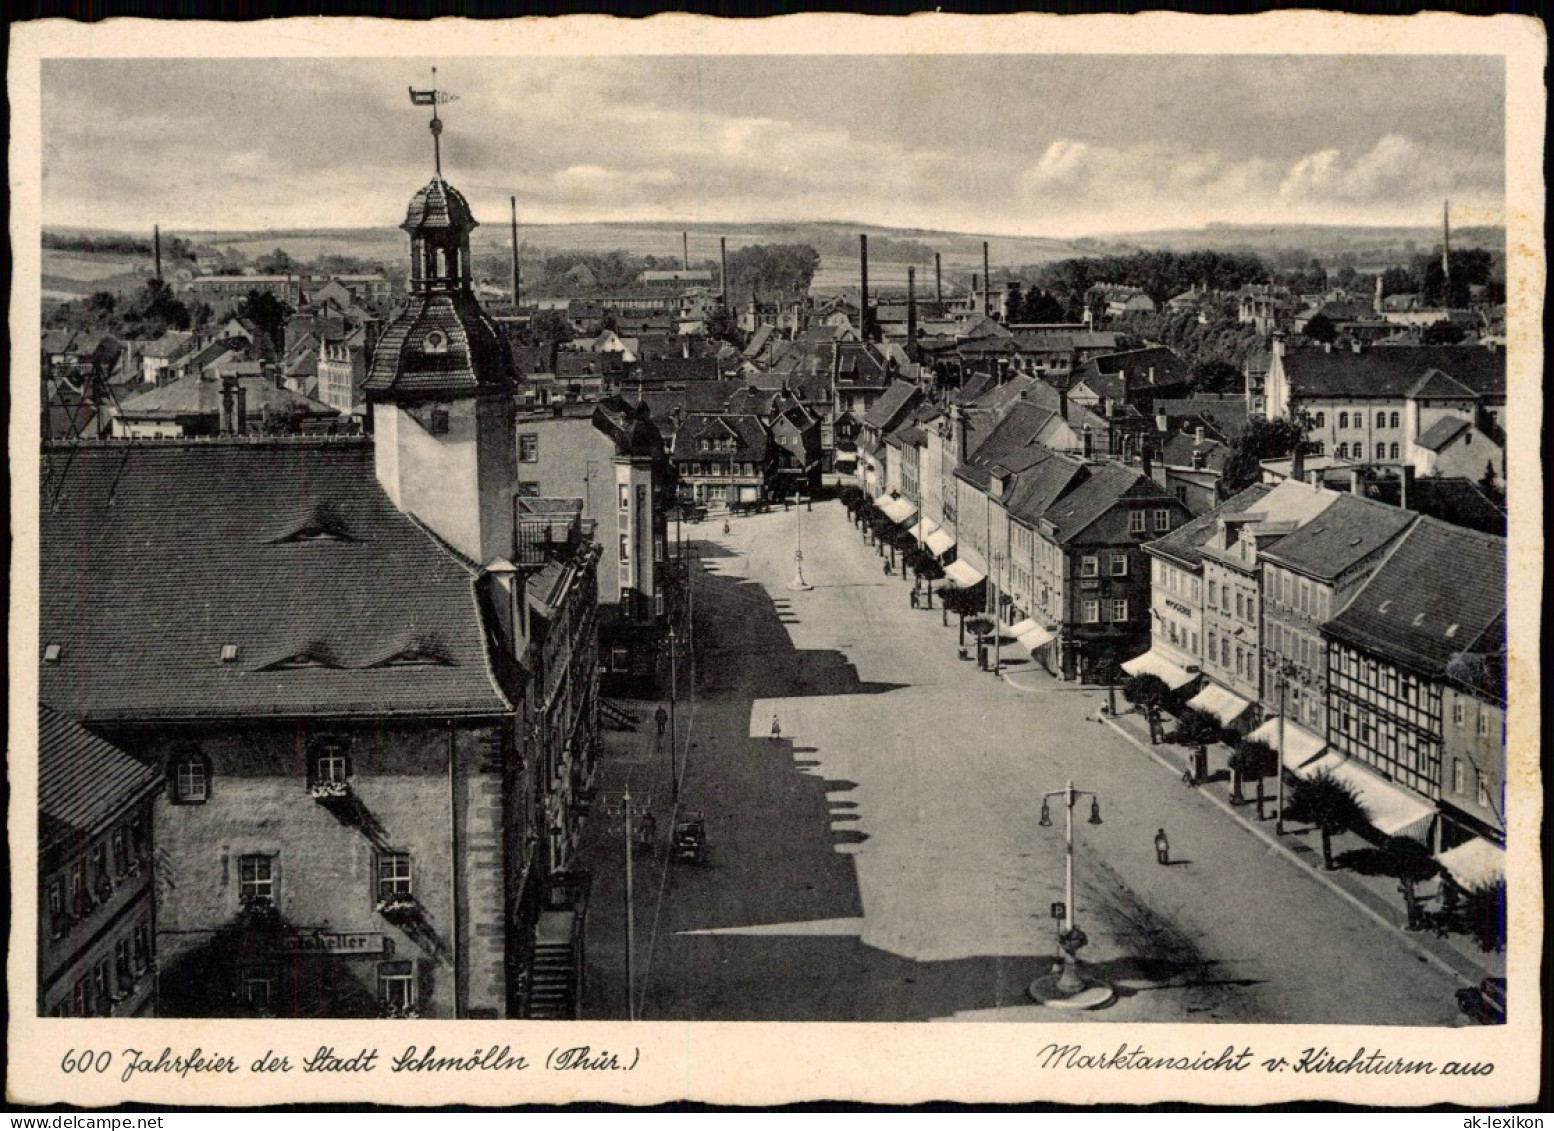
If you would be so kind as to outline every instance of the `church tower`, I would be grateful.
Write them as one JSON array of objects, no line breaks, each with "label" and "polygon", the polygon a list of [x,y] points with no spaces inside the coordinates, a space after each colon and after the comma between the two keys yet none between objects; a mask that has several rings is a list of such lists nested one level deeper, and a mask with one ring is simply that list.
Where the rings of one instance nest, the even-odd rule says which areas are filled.
[{"label": "church tower", "polygon": [[377,478],[397,506],[415,517],[479,566],[514,554],[513,500],[517,479],[514,391],[517,382],[508,344],[474,297],[469,236],[477,224],[464,197],[442,178],[440,166],[440,123],[434,108],[431,125],[436,149],[436,171],[431,181],[412,197],[402,226],[410,242],[410,298],[381,334],[364,388],[371,414]]}]

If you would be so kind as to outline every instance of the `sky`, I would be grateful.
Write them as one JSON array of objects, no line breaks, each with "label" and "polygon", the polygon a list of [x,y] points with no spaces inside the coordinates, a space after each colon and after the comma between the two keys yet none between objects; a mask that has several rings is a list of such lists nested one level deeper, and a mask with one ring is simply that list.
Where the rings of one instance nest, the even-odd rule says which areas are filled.
[{"label": "sky", "polygon": [[[538,223],[605,221],[743,222],[817,220],[1056,238],[1220,223],[1434,225],[1449,197],[1454,225],[1504,222],[1504,64],[1493,56],[981,56],[729,56],[452,58],[439,61],[438,85],[458,96],[443,108],[443,171],[488,225],[503,222],[514,194],[523,220]],[[199,230],[393,226],[433,168],[427,109],[410,105],[407,86],[429,87],[431,59],[139,59],[47,59],[43,65],[43,218],[46,225]]]}]

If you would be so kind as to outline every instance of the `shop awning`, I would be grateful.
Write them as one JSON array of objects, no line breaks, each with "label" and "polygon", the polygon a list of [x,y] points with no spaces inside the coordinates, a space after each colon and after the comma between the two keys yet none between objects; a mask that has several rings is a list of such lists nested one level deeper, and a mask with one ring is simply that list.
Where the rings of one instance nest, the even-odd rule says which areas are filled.
[{"label": "shop awning", "polygon": [[1031,618],[1026,618],[1008,627],[1005,631],[1017,639],[1020,635],[1031,630],[1039,627],[1038,622]]},{"label": "shop awning", "polygon": [[1489,885],[1503,879],[1505,854],[1503,849],[1489,840],[1477,837],[1469,841],[1439,854],[1436,859],[1459,886],[1465,889]]},{"label": "shop awning", "polygon": [[[1286,768],[1302,777],[1309,776],[1302,768],[1318,760],[1326,749],[1325,740],[1286,717],[1284,721],[1284,763]],[[1279,747],[1279,718],[1275,717],[1266,721],[1249,734],[1248,739],[1261,741],[1277,751]]]},{"label": "shop awning", "polygon": [[1151,674],[1159,678],[1173,691],[1178,690],[1196,678],[1196,673],[1189,672],[1157,651],[1152,650],[1124,662],[1121,666],[1123,671],[1132,676]]},{"label": "shop awning", "polygon": [[1189,701],[1188,706],[1207,712],[1217,718],[1227,728],[1251,706],[1248,701],[1213,683],[1208,683],[1200,692]]},{"label": "shop awning", "polygon": [[944,529],[939,529],[928,535],[925,543],[928,549],[938,557],[942,557],[954,549],[957,543],[952,535]]},{"label": "shop awning", "polygon": [[1055,638],[1055,634],[1038,625],[1016,636],[1021,646],[1033,652],[1051,643]]},{"label": "shop awning", "polygon": [[932,520],[919,515],[916,521],[912,524],[910,532],[920,544],[926,545],[928,538],[939,531],[940,527]]},{"label": "shop awning", "polygon": [[917,507],[910,500],[903,498],[897,498],[881,504],[881,510],[896,524],[906,526],[917,515]]},{"label": "shop awning", "polygon": [[948,581],[961,588],[969,588],[985,580],[985,574],[977,570],[964,561],[957,561],[945,567],[945,576]]},{"label": "shop awning", "polygon": [[892,496],[888,493],[883,493],[872,500],[873,505],[882,510],[886,507],[885,506],[893,501]]},{"label": "shop awning", "polygon": [[1309,778],[1324,771],[1337,780],[1349,786],[1368,811],[1370,825],[1383,835],[1409,837],[1423,841],[1428,836],[1430,825],[1436,813],[1436,808],[1421,796],[1401,786],[1387,781],[1358,762],[1335,752],[1331,752],[1294,770],[1300,778]]}]

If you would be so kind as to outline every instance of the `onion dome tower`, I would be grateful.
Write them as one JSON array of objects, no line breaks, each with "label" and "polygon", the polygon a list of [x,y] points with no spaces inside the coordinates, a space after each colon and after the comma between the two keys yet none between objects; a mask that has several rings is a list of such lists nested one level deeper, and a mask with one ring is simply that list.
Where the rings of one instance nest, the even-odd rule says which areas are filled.
[{"label": "onion dome tower", "polygon": [[513,555],[513,498],[516,486],[516,442],[513,397],[517,381],[508,344],[473,294],[469,236],[477,223],[464,196],[442,178],[440,163],[441,124],[433,101],[434,177],[412,197],[401,229],[409,235],[410,253],[410,296],[379,338],[364,388],[371,415],[378,479],[399,508],[414,515],[478,565]]}]

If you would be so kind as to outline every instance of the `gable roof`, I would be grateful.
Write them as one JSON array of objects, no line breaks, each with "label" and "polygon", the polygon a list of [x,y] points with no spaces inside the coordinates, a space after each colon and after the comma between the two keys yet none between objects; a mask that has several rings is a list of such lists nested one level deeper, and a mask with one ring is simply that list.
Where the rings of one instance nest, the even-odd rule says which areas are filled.
[{"label": "gable roof", "polygon": [[1005,512],[1033,527],[1058,500],[1090,476],[1090,470],[1083,461],[1045,448],[1036,448],[1042,457],[1015,473],[1002,501]]},{"label": "gable roof", "polygon": [[1090,476],[1046,511],[1043,517],[1053,525],[1055,538],[1060,543],[1070,541],[1100,518],[1126,496],[1181,506],[1174,497],[1135,469],[1118,464],[1104,463],[1092,467]]},{"label": "gable roof", "polygon": [[1221,502],[1212,509],[1154,541],[1145,544],[1145,548],[1191,567],[1199,566],[1202,561],[1202,548],[1216,531],[1219,517],[1223,513],[1239,513],[1255,508],[1273,489],[1271,485],[1256,484]]},{"label": "gable roof", "polygon": [[[143,393],[125,400],[119,407],[120,416],[129,419],[172,419],[197,416],[217,416],[221,413],[222,382],[218,377],[191,373],[175,381],[151,388]],[[246,396],[247,415],[252,421],[269,412],[281,416],[331,417],[339,414],[333,407],[277,385],[262,375],[238,370],[235,375]]]},{"label": "gable roof", "polygon": [[1506,391],[1506,353],[1477,346],[1399,346],[1353,351],[1315,349],[1289,350],[1281,361],[1296,398],[1381,397],[1399,399],[1410,394],[1433,369],[1481,396],[1504,396]]},{"label": "gable roof", "polygon": [[[61,661],[40,664],[39,699],[80,720],[286,717],[406,714],[487,715],[510,710],[493,677],[471,568],[416,522],[396,509],[376,480],[370,443],[244,440],[95,446],[45,450],[42,497],[40,520],[40,642],[62,644]],[[416,639],[437,641],[447,662],[421,666],[380,666]],[[341,666],[268,671],[275,662],[323,647]],[[226,645],[237,646],[236,659],[221,661]]]},{"label": "gable roof", "polygon": [[913,397],[919,394],[919,388],[910,382],[902,381],[895,381],[878,397],[863,417],[863,424],[885,431],[893,427],[910,407]]},{"label": "gable roof", "polygon": [[1443,675],[1453,655],[1483,649],[1481,639],[1506,614],[1507,543],[1503,539],[1422,517],[1415,522],[1348,605],[1323,626],[1323,632],[1356,647],[1430,675]]},{"label": "gable roof", "polygon": [[1476,393],[1461,382],[1436,368],[1430,368],[1406,394],[1413,398],[1462,398],[1477,397]]},{"label": "gable roof", "polygon": [[51,707],[39,703],[38,806],[46,825],[58,826],[42,830],[47,840],[62,832],[88,837],[106,828],[125,808],[157,786],[162,775]]},{"label": "gable roof", "polygon": [[1471,427],[1470,423],[1462,418],[1446,417],[1438,420],[1422,433],[1416,443],[1429,450],[1439,452],[1447,446],[1459,435]]},{"label": "gable roof", "polygon": [[1335,581],[1351,568],[1371,556],[1408,528],[1417,519],[1413,513],[1344,492],[1337,495],[1321,513],[1261,551],[1261,557],[1322,581]]},{"label": "gable roof", "polygon": [[1167,347],[1146,347],[1140,349],[1092,357],[1076,369],[1070,381],[1070,388],[1082,384],[1099,395],[1112,399],[1121,399],[1125,396],[1122,374],[1127,373],[1129,390],[1136,393],[1158,388],[1176,388],[1189,383],[1186,363]]},{"label": "gable roof", "polygon": [[744,413],[693,413],[684,419],[675,433],[673,449],[674,458],[681,461],[702,457],[696,446],[697,440],[708,435],[731,435],[737,440],[739,453],[743,458],[760,462],[768,455],[770,436],[756,415]]}]

